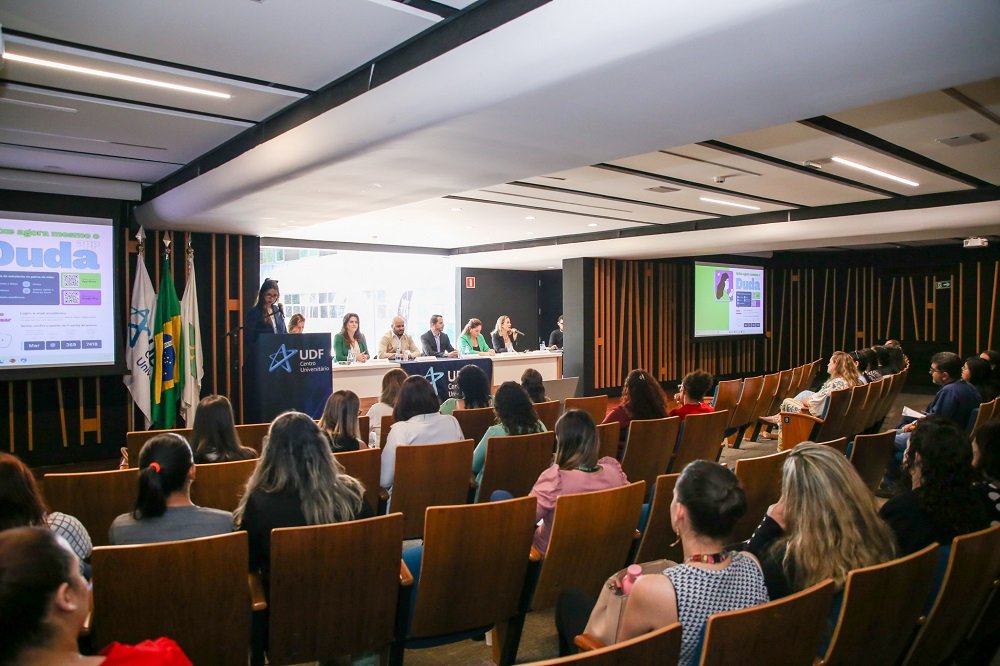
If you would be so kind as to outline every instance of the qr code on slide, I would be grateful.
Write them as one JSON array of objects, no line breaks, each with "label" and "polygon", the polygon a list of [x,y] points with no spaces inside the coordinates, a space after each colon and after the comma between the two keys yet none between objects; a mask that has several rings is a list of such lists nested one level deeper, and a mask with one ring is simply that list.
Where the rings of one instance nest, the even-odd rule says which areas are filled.
[{"label": "qr code on slide", "polygon": [[80,291],[62,291],[62,304],[67,305],[75,305],[80,304]]},{"label": "qr code on slide", "polygon": [[62,287],[80,287],[80,278],[79,274],[62,274]]}]

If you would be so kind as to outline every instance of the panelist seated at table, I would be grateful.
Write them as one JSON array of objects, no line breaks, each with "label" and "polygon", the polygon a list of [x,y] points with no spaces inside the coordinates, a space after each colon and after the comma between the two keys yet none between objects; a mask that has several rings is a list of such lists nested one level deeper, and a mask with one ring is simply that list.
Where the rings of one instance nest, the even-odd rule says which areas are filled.
[{"label": "panelist seated at table", "polygon": [[352,351],[355,361],[364,362],[368,360],[369,354],[364,334],[359,331],[360,326],[359,317],[356,313],[348,312],[343,319],[341,331],[334,336],[333,344],[336,361],[348,361]]},{"label": "panelist seated at table", "polygon": [[496,352],[491,348],[482,334],[482,322],[478,319],[472,317],[466,325],[459,339],[459,351],[461,355],[492,355]]},{"label": "panelist seated at table", "polygon": [[513,327],[509,316],[505,315],[501,315],[497,320],[495,327],[491,335],[493,348],[499,353],[524,351],[516,345],[522,333]]},{"label": "panelist seated at table", "polygon": [[442,315],[435,314],[430,317],[430,329],[421,336],[421,343],[424,356],[432,356],[440,358],[448,357],[451,358],[458,356],[458,352],[454,349],[447,334],[443,332],[444,324],[444,319]]},{"label": "panelist seated at table", "polygon": [[305,322],[305,318],[300,312],[292,315],[287,324],[289,334],[299,334],[304,333]]},{"label": "panelist seated at table", "polygon": [[420,351],[409,334],[405,333],[406,322],[402,317],[397,315],[392,320],[391,328],[380,340],[378,348],[378,358],[390,359],[395,357],[398,351],[404,360],[416,358],[420,355]]},{"label": "panelist seated at table", "polygon": [[550,333],[548,347],[551,350],[558,350],[563,348],[564,340],[564,316],[560,315],[557,320],[557,329],[555,329]]}]

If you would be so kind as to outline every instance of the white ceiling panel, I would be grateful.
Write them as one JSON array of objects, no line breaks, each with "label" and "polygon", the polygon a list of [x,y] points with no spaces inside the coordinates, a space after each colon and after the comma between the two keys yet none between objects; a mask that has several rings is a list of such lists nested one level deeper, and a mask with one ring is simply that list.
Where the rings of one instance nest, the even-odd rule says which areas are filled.
[{"label": "white ceiling panel", "polygon": [[165,177],[177,169],[177,165],[111,157],[102,157],[56,150],[5,145],[0,147],[0,167],[5,168],[104,178],[144,183],[151,183]]},{"label": "white ceiling panel", "polygon": [[38,35],[154,59],[311,90],[317,89],[439,21],[440,17],[395,3],[378,3],[365,0],[298,0],[294,2],[235,0],[86,0],[5,0],[0,6],[0,21],[4,27]]}]

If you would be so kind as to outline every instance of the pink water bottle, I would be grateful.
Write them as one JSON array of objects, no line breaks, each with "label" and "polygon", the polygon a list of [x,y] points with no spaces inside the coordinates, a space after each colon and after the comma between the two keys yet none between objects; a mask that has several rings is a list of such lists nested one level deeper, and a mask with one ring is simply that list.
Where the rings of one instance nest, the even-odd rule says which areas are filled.
[{"label": "pink water bottle", "polygon": [[622,591],[624,595],[628,595],[637,579],[642,575],[642,567],[638,564],[633,564],[626,569],[626,573],[622,581]]}]

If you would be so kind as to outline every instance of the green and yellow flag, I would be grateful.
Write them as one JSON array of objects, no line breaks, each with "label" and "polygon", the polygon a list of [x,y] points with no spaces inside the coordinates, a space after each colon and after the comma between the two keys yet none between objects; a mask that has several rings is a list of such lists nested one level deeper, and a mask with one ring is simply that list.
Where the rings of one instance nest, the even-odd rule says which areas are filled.
[{"label": "green and yellow flag", "polygon": [[178,350],[184,350],[180,303],[177,296],[170,268],[169,250],[164,255],[164,263],[161,269],[161,282],[158,296],[154,330],[155,351],[153,373],[151,381],[151,429],[168,429],[176,427],[177,407],[183,385],[185,355]]}]

